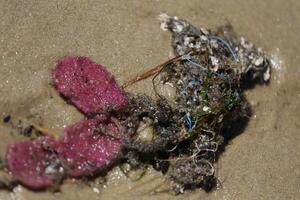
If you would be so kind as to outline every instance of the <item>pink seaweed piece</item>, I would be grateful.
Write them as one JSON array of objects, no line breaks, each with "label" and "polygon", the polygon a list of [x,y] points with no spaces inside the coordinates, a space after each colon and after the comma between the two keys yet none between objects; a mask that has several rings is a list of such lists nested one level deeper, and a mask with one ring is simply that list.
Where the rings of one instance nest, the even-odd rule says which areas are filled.
[{"label": "pink seaweed piece", "polygon": [[63,137],[61,139],[59,147],[57,150],[59,154],[59,156],[65,160],[68,167],[68,172],[71,176],[76,177],[84,176],[88,175],[92,175],[99,170],[104,168],[108,166],[120,155],[122,147],[121,141],[118,139],[122,131],[106,116],[101,115],[94,118],[81,121],[75,124],[65,128]]},{"label": "pink seaweed piece", "polygon": [[128,104],[128,100],[123,90],[119,88],[113,76],[102,66],[94,62],[90,59],[86,57],[76,56],[68,56],[58,61],[52,75],[55,86],[60,93],[80,110],[84,113],[87,114],[103,113],[112,110],[119,110],[125,108]]},{"label": "pink seaweed piece", "polygon": [[56,141],[51,137],[41,137],[36,140],[32,141],[23,141],[17,142],[8,146],[6,154],[6,165],[11,174],[13,179],[28,187],[32,189],[44,189],[53,186],[59,177],[60,162],[57,156],[54,152],[49,149],[50,146],[55,146]]}]

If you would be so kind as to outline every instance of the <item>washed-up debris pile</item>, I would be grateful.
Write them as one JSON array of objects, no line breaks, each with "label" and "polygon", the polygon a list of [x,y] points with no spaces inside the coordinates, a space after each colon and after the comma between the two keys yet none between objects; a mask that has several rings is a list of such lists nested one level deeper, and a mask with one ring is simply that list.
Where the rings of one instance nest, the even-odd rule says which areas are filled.
[{"label": "washed-up debris pile", "polygon": [[[148,156],[146,162],[151,163],[156,168],[166,173],[171,183],[171,188],[177,193],[182,193],[186,190],[201,187],[206,190],[213,188],[217,182],[214,165],[225,144],[227,139],[234,137],[246,124],[251,113],[250,107],[243,94],[243,88],[258,83],[262,84],[268,83],[270,76],[270,67],[268,59],[262,51],[257,49],[249,42],[242,38],[239,40],[227,26],[214,32],[204,29],[197,29],[187,21],[161,14],[161,29],[172,32],[172,44],[174,58],[153,70],[155,74],[153,80],[153,87],[158,97],[156,101],[143,97],[136,98],[134,102],[139,102],[133,109],[139,116],[140,120],[151,121],[151,125],[154,129],[154,135],[151,141],[140,141],[139,136],[127,139],[131,141],[124,144],[129,151],[129,163],[145,163],[145,152]],[[165,93],[160,92],[163,87],[172,88],[176,92],[172,99]],[[128,83],[131,84],[150,73],[146,72]]]},{"label": "washed-up debris pile", "polygon": [[9,146],[7,152],[5,165],[11,174],[14,180],[32,189],[42,189],[55,186],[65,177],[74,177],[93,176],[99,172],[106,169],[118,160],[121,168],[125,164],[130,167],[123,172],[145,169],[150,166],[157,170],[162,172],[170,184],[170,189],[177,194],[197,188],[209,190],[216,186],[217,182],[214,165],[228,140],[241,132],[245,126],[251,114],[251,109],[243,94],[243,90],[257,83],[261,84],[268,83],[270,78],[270,63],[265,53],[243,38],[238,38],[229,26],[221,28],[216,31],[210,31],[202,28],[198,29],[185,20],[161,14],[161,28],[166,31],[170,31],[172,35],[172,44],[174,58],[127,82],[123,87],[127,87],[138,81],[153,75],[153,87],[158,97],[154,99],[142,94],[126,94],[122,89],[118,87],[114,79],[103,66],[97,64],[85,57],[72,56],[64,58],[58,62],[53,72],[53,82],[62,97],[75,106],[85,115],[86,119],[66,128],[63,135],[57,139],[52,136],[44,136],[34,140],[18,142]]}]

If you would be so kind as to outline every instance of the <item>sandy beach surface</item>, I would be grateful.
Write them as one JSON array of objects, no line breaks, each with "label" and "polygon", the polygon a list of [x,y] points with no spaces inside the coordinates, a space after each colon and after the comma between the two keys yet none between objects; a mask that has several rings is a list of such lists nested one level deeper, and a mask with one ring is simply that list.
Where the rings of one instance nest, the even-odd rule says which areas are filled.
[{"label": "sandy beach surface", "polygon": [[[25,138],[19,134],[18,126],[34,123],[47,127],[56,132],[61,132],[65,126],[81,119],[82,115],[72,106],[66,104],[52,87],[50,74],[56,60],[67,55],[85,55],[108,68],[120,84],[139,73],[169,59],[170,43],[170,34],[160,30],[157,18],[161,12],[187,19],[198,27],[215,28],[230,22],[238,34],[250,40],[270,54],[274,62],[271,83],[267,86],[258,86],[246,92],[247,97],[253,108],[254,112],[246,129],[243,133],[232,140],[216,164],[220,185],[217,189],[209,193],[199,190],[184,195],[174,196],[164,191],[165,183],[160,174],[151,171],[138,182],[129,181],[116,168],[109,172],[105,186],[88,186],[84,184],[65,184],[59,194],[48,192],[32,192],[20,186],[16,187],[13,192],[0,191],[0,199],[37,200],[60,200],[83,199],[95,200],[140,199],[146,200],[155,199],[252,200],[267,200],[300,199],[300,66],[300,45],[300,1],[268,0],[237,1],[197,0],[184,1],[180,0],[90,1],[85,0],[79,1],[59,0],[43,1],[29,0],[25,1],[11,0],[0,0],[0,118],[0,154],[3,158],[8,143]],[[150,79],[138,83],[127,90],[129,91],[153,95],[152,87]],[[2,119],[7,115],[11,115],[11,123],[3,123]]]}]

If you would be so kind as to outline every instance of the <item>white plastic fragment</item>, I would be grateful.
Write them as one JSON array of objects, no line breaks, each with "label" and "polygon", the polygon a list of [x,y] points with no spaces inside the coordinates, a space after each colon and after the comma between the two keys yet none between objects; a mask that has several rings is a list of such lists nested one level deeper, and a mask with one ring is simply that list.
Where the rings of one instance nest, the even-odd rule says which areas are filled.
[{"label": "white plastic fragment", "polygon": [[208,112],[210,109],[210,107],[206,106],[204,106],[203,109],[204,112]]},{"label": "white plastic fragment", "polygon": [[159,19],[161,24],[160,23],[160,28],[164,31],[168,31],[168,26],[167,24],[170,18],[170,16],[166,15],[168,14],[163,13],[159,15]]},{"label": "white plastic fragment", "polygon": [[259,66],[263,63],[264,59],[262,56],[260,57],[256,60],[255,60],[254,64],[257,66]]},{"label": "white plastic fragment", "polygon": [[268,67],[266,71],[263,75],[264,80],[265,82],[269,81],[270,77],[271,77],[270,72],[270,68]]}]

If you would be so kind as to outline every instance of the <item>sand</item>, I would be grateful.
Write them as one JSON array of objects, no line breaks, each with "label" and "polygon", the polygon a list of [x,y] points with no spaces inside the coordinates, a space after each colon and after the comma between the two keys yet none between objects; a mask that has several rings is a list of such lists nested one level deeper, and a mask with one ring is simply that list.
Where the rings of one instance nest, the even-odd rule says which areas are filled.
[{"label": "sand", "polygon": [[[247,92],[247,97],[255,110],[245,131],[231,141],[217,163],[217,173],[221,184],[218,189],[210,193],[199,191],[175,197],[163,191],[163,187],[157,187],[164,181],[158,173],[150,172],[138,182],[127,181],[116,168],[108,176],[108,181],[105,187],[89,187],[83,184],[75,184],[63,185],[61,193],[55,195],[50,192],[31,192],[22,187],[15,188],[15,192],[0,191],[0,199],[44,200],[91,199],[146,199],[214,199],[218,200],[237,199],[249,200],[256,199],[272,200],[281,199],[300,199],[300,136],[299,132],[300,104],[300,72],[299,63],[300,1],[268,0],[237,1],[197,0],[184,1],[180,0],[116,1],[66,1],[34,1],[0,0],[0,118],[11,114],[13,125],[0,123],[0,156],[4,155],[7,144],[23,138],[16,127],[18,120],[22,120],[23,124],[36,123],[60,133],[66,125],[80,120],[83,116],[74,108],[62,100],[51,84],[50,74],[56,60],[67,55],[85,55],[107,67],[115,76],[120,84],[142,71],[165,61],[169,58],[170,42],[170,34],[160,31],[157,16],[163,12],[185,18],[197,26],[212,28],[222,25],[229,21],[238,33],[269,52],[276,64],[272,75],[271,84],[267,86],[257,86]],[[145,80],[127,89],[131,92],[139,92],[153,95],[150,80]]]}]

